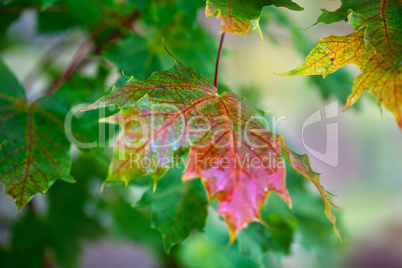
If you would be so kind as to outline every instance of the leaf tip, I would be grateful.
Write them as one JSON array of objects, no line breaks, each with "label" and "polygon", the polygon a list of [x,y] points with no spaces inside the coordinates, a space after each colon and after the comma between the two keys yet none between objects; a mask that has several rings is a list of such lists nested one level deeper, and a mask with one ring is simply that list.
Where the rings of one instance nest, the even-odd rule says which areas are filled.
[{"label": "leaf tip", "polygon": [[157,186],[157,181],[153,181],[153,193],[155,193]]},{"label": "leaf tip", "polygon": [[333,226],[333,230],[335,234],[340,241],[341,243],[343,241],[342,237],[339,232],[334,222]]},{"label": "leaf tip", "polygon": [[274,74],[279,76],[286,77],[295,75],[293,74],[292,73],[293,70],[290,71],[282,73],[278,73],[274,72]]},{"label": "leaf tip", "polygon": [[121,71],[123,76],[127,79],[128,79],[128,80],[132,78],[134,76],[126,76],[124,72],[124,70]]},{"label": "leaf tip", "polygon": [[231,247],[236,239],[237,234],[236,232],[236,228],[233,226],[229,226],[228,224],[229,238],[229,242],[227,246],[228,248]]},{"label": "leaf tip", "polygon": [[106,183],[107,182],[103,182],[100,187],[100,193],[103,193]]}]

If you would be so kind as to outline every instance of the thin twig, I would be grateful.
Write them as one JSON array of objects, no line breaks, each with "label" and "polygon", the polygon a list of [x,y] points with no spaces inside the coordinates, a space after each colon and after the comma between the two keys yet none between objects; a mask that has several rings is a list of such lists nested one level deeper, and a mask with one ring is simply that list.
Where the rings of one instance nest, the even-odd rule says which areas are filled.
[{"label": "thin twig", "polygon": [[81,60],[94,39],[101,33],[101,29],[102,28],[98,27],[84,40],[78,48],[68,65],[61,75],[56,81],[50,89],[48,90],[47,95],[52,96],[59,88],[70,75],[73,71],[76,66]]},{"label": "thin twig", "polygon": [[[82,60],[89,47],[93,41],[105,28],[104,26],[100,26],[95,29],[81,44],[74,55],[66,68],[61,75],[56,81],[52,87],[47,91],[47,95],[53,95],[71,74],[75,69],[77,67],[83,62]],[[126,28],[130,28],[130,24],[138,18],[140,14],[137,9],[127,20],[122,23]],[[107,43],[122,36],[122,33],[118,30],[114,31],[105,42]],[[97,46],[92,53],[99,54],[102,49],[101,46]]]},{"label": "thin twig", "polygon": [[218,87],[218,77],[220,61],[223,45],[224,41],[225,33],[224,31],[221,36],[219,48],[217,58],[215,71],[214,84],[217,89]]}]

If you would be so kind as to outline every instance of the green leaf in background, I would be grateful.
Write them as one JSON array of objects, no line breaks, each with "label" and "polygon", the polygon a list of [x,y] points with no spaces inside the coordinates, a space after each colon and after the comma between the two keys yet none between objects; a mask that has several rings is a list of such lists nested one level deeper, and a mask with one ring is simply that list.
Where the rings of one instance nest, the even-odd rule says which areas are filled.
[{"label": "green leaf in background", "polygon": [[[268,200],[261,212],[261,219],[264,221],[265,225],[253,223],[240,233],[237,240],[238,242],[239,251],[245,256],[249,257],[261,267],[273,267],[280,266],[280,259],[284,256],[289,254],[291,245],[294,241],[293,237],[297,227],[297,221],[293,212],[281,198],[276,194],[274,192]],[[301,200],[297,200],[291,195],[294,202],[302,202]],[[291,189],[289,185],[292,181],[287,179],[287,186]]]},{"label": "green leaf in background", "polygon": [[2,253],[3,255],[0,262],[3,268],[24,267],[28,268],[48,266],[53,267],[57,264],[61,267],[68,268],[78,267],[79,260],[83,245],[83,241],[93,240],[103,235],[105,231],[98,220],[88,215],[85,210],[85,206],[87,206],[94,201],[90,194],[90,181],[93,177],[88,177],[87,171],[90,164],[95,172],[91,176],[96,177],[96,162],[84,157],[79,157],[73,164],[71,173],[78,183],[70,184],[56,183],[49,191],[47,201],[49,206],[44,216],[33,215],[33,210],[36,206],[31,207],[18,221],[13,227],[13,234],[9,248],[0,248],[0,257]]},{"label": "green leaf in background", "polygon": [[75,27],[79,25],[94,27],[97,22],[101,21],[100,11],[107,6],[111,7],[114,0],[109,0],[105,1],[101,0],[11,0],[9,1],[1,1],[0,6],[1,18],[4,17],[8,20],[13,16],[18,17],[23,11],[35,9],[40,10],[37,15],[38,21],[38,31],[42,33],[59,32],[71,27]]},{"label": "green leaf in background", "polygon": [[4,64],[0,62],[0,86],[1,90],[0,97],[0,143],[6,142],[0,152],[0,182],[4,184],[6,188],[6,193],[12,197],[15,201],[16,205],[19,211],[37,193],[44,193],[54,183],[56,179],[61,179],[67,182],[73,182],[73,178],[69,175],[71,162],[70,157],[70,143],[65,139],[64,131],[63,118],[53,114],[38,102],[28,105],[25,98],[24,91],[16,79]]},{"label": "green leaf in background", "polygon": [[[109,60],[118,66],[119,72],[123,72],[127,76],[134,76],[140,79],[146,79],[155,71],[159,71],[163,69],[158,55],[158,51],[156,51],[147,42],[147,40],[139,36],[132,34],[115,44],[109,46],[102,55],[105,58]],[[123,75],[117,84],[123,84],[127,80]]]},{"label": "green leaf in background", "polygon": [[4,49],[7,45],[8,44],[7,35],[10,25],[20,17],[20,13],[16,12],[13,12],[14,6],[13,8],[13,3],[12,3],[5,1],[0,1],[0,40],[2,40],[2,42],[0,42],[0,50]]},{"label": "green leaf in background", "polygon": [[47,8],[52,5],[57,1],[55,0],[43,0],[41,1],[42,5],[42,8],[46,9]]},{"label": "green leaf in background", "polygon": [[99,220],[87,213],[86,207],[96,200],[91,195],[90,186],[91,188],[91,179],[96,178],[97,174],[95,172],[88,176],[87,171],[89,166],[94,167],[95,164],[86,157],[81,157],[73,162],[71,174],[77,182],[73,184],[56,183],[51,189],[48,194],[49,211],[45,219],[47,232],[50,234],[50,245],[53,250],[58,263],[63,267],[77,267],[82,249],[82,241],[95,240],[106,232],[105,231]]},{"label": "green leaf in background", "polygon": [[43,12],[38,12],[38,32],[47,34],[50,33],[62,33],[66,30],[72,28],[84,30],[91,32],[110,27],[114,30],[121,28],[125,21],[133,12],[135,8],[134,4],[127,3],[126,1],[102,0],[43,0],[42,5]]},{"label": "green leaf in background", "polygon": [[207,210],[208,202],[203,185],[200,180],[182,182],[181,177],[182,169],[175,168],[169,171],[163,179],[159,183],[154,193],[151,188],[147,191],[136,206],[152,205],[152,227],[158,230],[162,236],[166,252],[169,252],[173,246],[182,242],[189,236],[192,230],[203,231],[207,215]]},{"label": "green leaf in background", "polygon": [[138,0],[137,4],[142,13],[142,17],[145,23],[149,25],[154,25],[158,27],[162,26],[172,21],[176,14],[177,10],[177,4],[175,0],[164,0],[156,1],[142,0]]},{"label": "green leaf in background", "polygon": [[243,255],[249,257],[262,267],[264,266],[266,253],[271,252],[280,255],[289,253],[293,235],[294,223],[288,222],[279,215],[274,213],[270,213],[268,214],[263,211],[261,217],[266,224],[265,226],[257,223],[251,223],[245,230],[240,233],[238,238],[239,250]]},{"label": "green leaf in background", "polygon": [[205,232],[199,232],[195,233],[188,238],[184,244],[180,245],[177,249],[176,255],[182,267],[197,268],[201,267],[216,268],[244,268],[242,267],[253,268],[258,267],[255,262],[245,256],[240,252],[236,240],[229,248],[228,245],[229,238],[226,231],[226,227],[222,220],[220,220],[215,212],[211,209],[206,223]]},{"label": "green leaf in background", "polygon": [[123,197],[131,190],[130,188],[114,187],[106,187],[102,195],[104,200],[100,205],[100,209],[110,210],[113,219],[114,227],[111,231],[112,235],[118,239],[123,241],[129,239],[144,246],[155,255],[161,258],[165,257],[165,253],[160,233],[151,227],[151,223],[152,211],[151,207],[143,208],[134,208],[131,202]]},{"label": "green leaf in background", "polygon": [[114,111],[109,109],[85,113],[78,111],[87,105],[105,94],[110,88],[105,82],[109,72],[103,65],[99,65],[94,76],[90,77],[77,74],[65,82],[55,94],[49,97],[40,98],[41,105],[54,114],[58,114],[63,119],[64,129],[64,137],[71,134],[71,139],[69,141],[81,151],[94,157],[105,164],[109,163],[109,147],[107,142],[112,134],[118,131],[118,127],[106,126],[102,123],[99,123],[99,119],[107,115],[111,115]]},{"label": "green leaf in background", "polygon": [[207,0],[206,15],[208,18],[215,16],[222,21],[222,31],[229,32],[235,34],[241,34],[246,35],[251,27],[260,37],[262,40],[262,33],[259,24],[259,19],[261,15],[261,11],[264,6],[273,5],[277,7],[285,7],[289,9],[299,11],[304,9],[290,0],[261,0],[257,1],[235,0]]},{"label": "green leaf in background", "polygon": [[0,256],[2,257],[0,260],[2,267],[7,268],[21,267],[28,268],[41,268],[45,258],[45,252],[50,239],[49,234],[43,221],[43,219],[39,218],[31,213],[28,213],[12,228],[13,234],[9,248],[0,248]]},{"label": "green leaf in background", "polygon": [[[315,259],[316,267],[338,267],[337,264],[342,242],[333,235],[333,227],[322,213],[324,206],[319,195],[313,194],[311,192],[308,188],[302,175],[289,168],[287,168],[288,178],[287,183],[291,197],[294,201],[294,205],[291,212],[293,214],[292,218],[296,219],[296,227],[295,231],[296,243],[301,244],[312,255],[311,257]],[[282,211],[281,214],[285,212],[288,208],[282,204],[282,209],[280,210],[276,209],[277,212]],[[339,213],[335,211],[335,215],[339,220]],[[341,232],[343,232],[342,225],[338,225]],[[279,203],[280,199],[275,197]]]},{"label": "green leaf in background", "polygon": [[190,1],[184,0],[161,0],[157,1],[141,0],[132,0],[128,2],[135,3],[144,15],[144,19],[146,23],[150,24],[161,25],[171,22],[174,17],[177,16],[177,12],[180,11],[180,13],[185,15],[187,19],[193,23],[197,17],[197,12],[200,8],[205,6],[205,0],[194,0]]},{"label": "green leaf in background", "polygon": [[[191,6],[192,1],[186,1],[186,4],[169,0],[157,4],[150,2],[145,3],[141,10],[144,12],[144,19],[147,25],[140,29],[141,34],[130,34],[121,40],[106,47],[104,51],[101,55],[116,65],[119,72],[125,73],[120,78],[116,84],[121,86],[126,80],[125,76],[133,76],[139,79],[147,79],[154,71],[161,71],[170,67],[173,62],[164,49],[164,44],[169,51],[178,57],[187,66],[192,67],[207,77],[213,77],[214,73],[215,58],[217,49],[216,40],[206,31],[201,27],[194,23],[196,9],[191,9],[194,14],[194,18],[189,18],[186,15],[185,7]],[[164,16],[169,16],[165,20]]]},{"label": "green leaf in background", "polygon": [[[208,78],[213,78],[215,70],[214,68],[216,59],[216,52],[218,51],[217,42],[206,30],[199,26],[192,26],[186,18],[182,17],[174,21],[161,31],[166,46],[169,51],[178,58],[187,66],[194,68],[198,72]],[[172,28],[175,30],[168,30]]]},{"label": "green leaf in background", "polygon": [[179,9],[183,10],[184,13],[190,21],[195,21],[195,20],[197,17],[197,12],[200,8],[205,6],[205,1],[203,0],[194,0],[190,1],[186,0],[176,0]]},{"label": "green leaf in background", "polygon": [[402,55],[401,51],[402,45],[402,38],[400,33],[401,23],[402,5],[400,0],[381,0],[383,1],[373,0],[366,1],[360,0],[342,0],[342,6],[334,12],[330,12],[324,9],[320,17],[318,18],[317,23],[321,22],[328,24],[342,20],[346,21],[348,20],[347,16],[351,13],[350,24],[354,25],[356,31],[357,30],[366,26],[365,39],[368,49],[374,47],[377,53],[379,54],[397,69],[401,65]]},{"label": "green leaf in background", "polygon": [[53,96],[40,98],[31,104],[27,104],[24,91],[6,66],[1,63],[0,68],[0,86],[2,90],[0,94],[0,143],[2,147],[0,151],[0,182],[5,185],[7,194],[14,198],[19,211],[37,193],[44,194],[57,178],[69,182],[73,182],[73,178],[69,175],[71,162],[70,151],[70,140],[66,136],[68,132],[76,142],[89,144],[88,148],[77,146],[80,150],[95,157],[104,163],[108,163],[107,149],[99,147],[100,142],[107,144],[109,128],[100,133],[99,117],[103,117],[111,112],[107,111],[101,116],[99,112],[77,113],[83,117],[79,119],[72,117],[71,126],[65,120],[66,116],[74,106],[82,102],[89,103],[97,99],[105,93],[102,89],[105,88],[104,83],[107,72],[100,66],[96,77],[88,78],[77,76],[66,82]]},{"label": "green leaf in background", "polygon": [[[97,204],[98,211],[101,218],[107,215],[112,219],[112,224],[108,226],[108,235],[118,242],[125,242],[129,240],[143,247],[162,263],[166,264],[166,266],[177,267],[177,263],[173,256],[174,252],[174,248],[168,256],[165,251],[161,235],[156,229],[151,228],[152,210],[152,206],[138,207],[134,207],[133,203],[140,199],[146,188],[151,186],[149,178],[144,177],[130,184],[128,187],[121,187],[121,184],[109,185],[102,192],[99,200],[95,200]],[[96,177],[101,179],[97,182],[100,184],[107,176],[107,166],[102,165],[93,158],[86,157],[81,157],[76,160],[83,167],[91,166]],[[81,168],[79,173],[75,172],[73,176],[79,180],[78,173],[80,177],[86,177],[88,173],[85,168]]]}]

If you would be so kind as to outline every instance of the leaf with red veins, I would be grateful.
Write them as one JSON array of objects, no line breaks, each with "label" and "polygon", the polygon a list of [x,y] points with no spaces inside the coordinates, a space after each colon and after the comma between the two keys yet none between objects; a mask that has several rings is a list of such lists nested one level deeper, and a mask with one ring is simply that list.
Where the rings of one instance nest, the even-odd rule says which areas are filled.
[{"label": "leaf with red veins", "polygon": [[341,0],[342,4],[340,8],[332,12],[323,9],[322,13],[318,19],[316,24],[320,22],[328,24],[343,20],[347,21],[349,15],[350,23],[354,26],[355,31],[366,27],[364,37],[368,49],[375,48],[376,53],[380,54],[385,60],[392,65],[394,69],[398,69],[401,65],[402,55],[401,57],[402,40],[400,28],[401,28],[401,22],[402,2],[399,0]]},{"label": "leaf with red veins", "polygon": [[195,145],[191,146],[188,156],[188,164],[183,176],[184,180],[200,177],[203,181],[210,199],[215,199],[219,200],[218,212],[228,224],[231,243],[235,239],[236,235],[252,221],[263,222],[260,217],[260,212],[265,203],[271,191],[275,192],[291,206],[291,200],[285,183],[286,173],[285,165],[281,155],[281,141],[279,137],[269,132],[255,115],[251,107],[232,93],[225,92],[219,98],[221,114],[220,120],[224,120],[226,124],[212,124],[211,132],[218,133],[215,137],[202,139]]},{"label": "leaf with red veins", "polygon": [[231,242],[235,239],[236,235],[252,221],[262,222],[259,213],[266,202],[270,192],[274,191],[290,205],[291,201],[285,182],[286,177],[285,164],[281,156],[283,142],[281,138],[267,130],[263,124],[264,120],[257,110],[232,93],[226,92],[220,95],[212,84],[192,69],[177,63],[167,71],[154,73],[148,80],[140,81],[131,78],[123,87],[117,87],[109,94],[86,109],[93,109],[99,106],[117,105],[123,109],[117,114],[104,120],[108,122],[121,124],[122,130],[118,138],[107,181],[122,181],[127,184],[133,179],[149,174],[156,184],[166,171],[178,162],[183,148],[189,148],[187,167],[182,179],[187,180],[201,177],[209,198],[219,200],[218,212],[228,224]]},{"label": "leaf with red veins", "polygon": [[287,76],[312,75],[317,75],[321,74],[324,78],[345,65],[352,64],[356,65],[362,72],[355,80],[352,91],[347,100],[344,111],[357,102],[364,91],[367,91],[378,99],[378,105],[383,104],[386,109],[392,112],[399,127],[402,128],[402,65],[396,69],[380,55],[376,53],[374,49],[367,50],[365,44],[364,38],[365,28],[345,36],[335,36],[331,35],[321,39],[307,57],[305,63],[288,72],[278,75]]},{"label": "leaf with red veins", "polygon": [[193,69],[185,67],[183,64],[177,63],[171,68],[162,72],[154,72],[148,80],[138,80],[132,77],[122,86],[114,87],[111,93],[101,98],[91,105],[83,110],[84,111],[115,105],[121,108],[130,107],[146,95],[151,99],[160,103],[165,103],[175,105],[179,108],[183,108],[187,107],[189,103],[199,100],[205,97],[213,95],[217,93],[217,89],[206,79],[201,75],[196,73]]},{"label": "leaf with red veins", "polygon": [[1,146],[0,153],[0,183],[4,184],[6,194],[14,199],[18,211],[38,193],[44,194],[58,178],[67,182],[74,182],[73,178],[69,175],[71,163],[70,150],[70,144],[65,136],[64,127],[64,118],[60,114],[54,113],[44,105],[44,98],[28,105],[24,90],[16,78],[4,63],[0,61],[0,142]]},{"label": "leaf with red veins", "polygon": [[111,93],[103,97],[83,110],[89,110],[107,106],[116,105],[123,109],[117,114],[104,120],[105,122],[121,124],[122,131],[116,143],[116,148],[109,171],[108,181],[123,181],[127,184],[134,178],[150,174],[155,184],[166,171],[179,160],[181,148],[186,146],[191,137],[201,135],[195,132],[191,133],[185,127],[187,121],[193,122],[199,129],[203,124],[198,120],[190,119],[198,115],[198,109],[207,110],[216,96],[216,88],[203,77],[190,68],[186,68],[184,65],[177,63],[171,68],[163,72],[155,72],[148,80],[140,81],[132,77],[127,83],[119,87],[115,87]]}]

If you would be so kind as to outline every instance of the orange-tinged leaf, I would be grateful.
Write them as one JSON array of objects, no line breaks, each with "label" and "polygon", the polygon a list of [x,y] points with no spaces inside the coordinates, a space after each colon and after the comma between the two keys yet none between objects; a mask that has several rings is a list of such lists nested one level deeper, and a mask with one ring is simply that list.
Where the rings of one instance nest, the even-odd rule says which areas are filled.
[{"label": "orange-tinged leaf", "polygon": [[352,92],[349,96],[344,109],[346,109],[353,105],[360,97],[362,93],[366,90],[378,99],[379,104],[383,104],[386,109],[392,112],[400,128],[402,128],[402,107],[401,66],[397,69],[380,55],[376,53],[374,49],[366,50],[364,36],[365,28],[348,35],[339,37],[331,35],[321,39],[306,59],[304,64],[290,71],[279,75],[287,76],[308,75],[317,75],[322,74],[324,77],[334,72],[343,66],[349,64],[355,64],[363,72],[355,80],[352,90]]},{"label": "orange-tinged leaf", "polygon": [[[231,242],[235,239],[236,235],[252,221],[261,221],[260,212],[271,192],[275,192],[290,205],[291,201],[286,185],[286,171],[284,161],[281,156],[282,148],[286,148],[282,138],[268,131],[265,127],[257,109],[248,104],[232,93],[228,92],[218,95],[215,87],[192,69],[177,63],[167,71],[154,73],[149,79],[142,81],[131,79],[123,86],[114,88],[112,92],[87,108],[87,110],[110,105],[118,105],[122,110],[117,114],[104,120],[111,123],[119,123],[123,128],[117,141],[114,155],[109,171],[108,181],[122,181],[127,184],[133,179],[149,174],[156,184],[168,169],[180,161],[180,157],[188,147],[187,165],[182,180],[188,180],[200,177],[205,187],[210,200],[218,199],[218,214],[224,218],[228,225]],[[319,184],[318,175],[313,177],[309,173],[303,172],[315,184]],[[334,216],[327,211],[328,218],[335,224]],[[303,162],[307,169],[311,171],[308,162]],[[326,205],[330,204],[327,197],[323,195]]]},{"label": "orange-tinged leaf", "polygon": [[271,191],[275,192],[291,206],[291,200],[285,183],[286,173],[285,165],[281,156],[281,141],[277,136],[265,129],[265,128],[258,118],[253,119],[255,114],[249,106],[232,93],[225,92],[217,98],[219,109],[212,118],[216,118],[210,132],[218,134],[212,137],[207,136],[199,140],[196,145],[190,147],[187,167],[183,176],[184,180],[201,177],[206,187],[209,198],[219,200],[218,212],[228,224],[230,235],[230,240],[233,241],[236,235],[252,221],[263,222],[260,218],[260,212],[266,201]]},{"label": "orange-tinged leaf", "polygon": [[260,37],[262,40],[262,33],[259,24],[259,19],[261,15],[262,8],[265,6],[274,5],[278,7],[285,7],[292,10],[302,10],[304,9],[290,0],[260,0],[256,1],[236,0],[208,0],[205,13],[208,18],[215,16],[222,21],[222,31],[229,32],[235,34],[241,34],[246,35],[251,27]]},{"label": "orange-tinged leaf", "polygon": [[368,48],[375,48],[377,53],[379,54],[396,68],[400,66],[402,57],[401,54],[402,43],[401,30],[400,32],[401,22],[402,2],[398,0],[342,0],[342,6],[338,9],[332,12],[326,11],[325,9],[316,22],[322,22],[327,24],[342,20],[347,20],[348,15],[350,14],[350,24],[354,25],[355,29],[366,28],[365,35],[365,40]]}]

